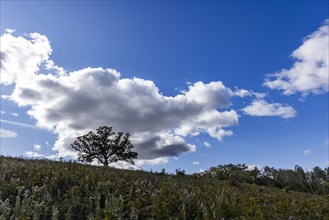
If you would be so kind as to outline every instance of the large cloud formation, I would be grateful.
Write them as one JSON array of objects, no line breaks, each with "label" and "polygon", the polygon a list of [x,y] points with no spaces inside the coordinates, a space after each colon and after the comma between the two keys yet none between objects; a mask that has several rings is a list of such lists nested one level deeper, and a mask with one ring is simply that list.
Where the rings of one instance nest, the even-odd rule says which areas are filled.
[{"label": "large cloud formation", "polygon": [[225,129],[238,124],[238,115],[236,111],[227,109],[231,106],[230,95],[232,91],[224,86],[222,82],[213,82],[206,84],[202,82],[197,82],[189,86],[186,91],[182,91],[174,97],[161,94],[157,86],[151,81],[138,78],[122,78],[120,73],[113,69],[95,68],[86,68],[71,72],[67,72],[54,64],[50,57],[52,49],[46,36],[35,33],[24,36],[15,36],[11,31],[1,35],[1,84],[8,85],[14,85],[14,89],[11,95],[2,97],[13,101],[20,106],[27,106],[31,108],[27,113],[37,121],[37,126],[46,128],[56,133],[58,137],[53,149],[58,151],[58,157],[76,155],[70,148],[70,143],[78,136],[101,125],[112,125],[116,131],[126,131],[132,133],[132,140],[139,154],[139,158],[147,163],[151,160],[158,162],[169,156],[176,156],[180,153],[195,151],[197,146],[186,142],[185,137],[189,135],[197,135],[204,133],[219,140],[226,136],[232,135],[232,131]]},{"label": "large cloud formation", "polygon": [[284,95],[290,95],[299,92],[305,96],[310,93],[319,94],[328,92],[329,88],[329,76],[328,72],[329,52],[329,20],[327,19],[319,29],[304,39],[303,44],[290,55],[297,60],[290,69],[284,69],[274,74],[268,76],[263,84],[272,89],[276,89],[283,90]]}]

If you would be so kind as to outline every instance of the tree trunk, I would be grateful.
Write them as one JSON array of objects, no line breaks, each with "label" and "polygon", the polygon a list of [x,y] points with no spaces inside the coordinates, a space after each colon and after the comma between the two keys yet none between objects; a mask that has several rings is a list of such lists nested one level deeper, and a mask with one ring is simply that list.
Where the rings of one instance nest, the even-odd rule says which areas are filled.
[{"label": "tree trunk", "polygon": [[103,165],[107,167],[109,163],[108,162],[106,159],[103,164],[105,164]]}]

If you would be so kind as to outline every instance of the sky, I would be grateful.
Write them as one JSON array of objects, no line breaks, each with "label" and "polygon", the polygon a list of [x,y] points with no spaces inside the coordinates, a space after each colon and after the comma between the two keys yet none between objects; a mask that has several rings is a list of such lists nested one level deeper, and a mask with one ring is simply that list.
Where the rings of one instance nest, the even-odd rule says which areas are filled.
[{"label": "sky", "polygon": [[[199,172],[220,164],[238,163],[261,167],[292,168],[297,164],[309,170],[316,166],[326,167],[329,161],[328,142],[328,99],[329,83],[328,60],[329,30],[328,1],[178,1],[163,1],[159,2],[143,1],[112,2],[104,1],[1,1],[1,122],[1,143],[0,154],[4,155],[54,159],[75,159],[77,154],[69,147],[76,137],[104,125],[113,126],[115,131],[131,132],[131,141],[139,155],[136,165],[146,170],[160,171],[163,167],[170,173],[179,168],[189,173]],[[117,167],[128,167],[123,163],[117,163]]]}]

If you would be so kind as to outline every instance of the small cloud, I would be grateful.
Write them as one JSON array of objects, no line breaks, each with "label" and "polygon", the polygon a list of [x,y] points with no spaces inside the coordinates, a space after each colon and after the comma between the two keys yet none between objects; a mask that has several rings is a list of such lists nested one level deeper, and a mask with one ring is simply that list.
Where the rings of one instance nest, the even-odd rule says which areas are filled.
[{"label": "small cloud", "polygon": [[41,145],[37,144],[36,144],[32,147],[34,147],[34,150],[39,151],[40,151],[41,147]]},{"label": "small cloud", "polygon": [[167,162],[169,161],[168,157],[159,157],[161,158],[151,159],[140,159],[136,161],[136,165],[138,166],[147,165],[156,165],[169,163]]},{"label": "small cloud", "polygon": [[203,173],[205,170],[203,169],[199,169],[199,173]]},{"label": "small cloud", "polygon": [[250,92],[258,99],[262,99],[266,97],[268,95],[265,93],[261,93],[253,92],[254,91]]},{"label": "small cloud", "polygon": [[41,154],[37,152],[31,151],[27,151],[26,153],[25,151],[25,155],[28,157],[35,158],[44,158],[52,160],[54,160],[58,158],[58,154],[48,155]]},{"label": "small cloud", "polygon": [[47,142],[46,140],[45,145],[47,148],[51,147],[48,141]]},{"label": "small cloud", "polygon": [[11,34],[17,30],[14,29],[5,29],[5,31],[3,32]]},{"label": "small cloud", "polygon": [[288,105],[279,103],[269,103],[264,100],[255,100],[249,105],[242,109],[243,113],[252,116],[256,116],[260,117],[265,116],[278,116],[283,118],[286,119],[294,117],[297,115],[297,111],[292,107]]},{"label": "small cloud", "polygon": [[306,156],[310,154],[311,153],[311,149],[305,149],[304,152],[304,156]]},{"label": "small cloud", "polygon": [[13,138],[18,136],[18,134],[16,132],[4,129],[0,129],[0,137],[3,138]]},{"label": "small cloud", "polygon": [[11,113],[12,116],[17,117],[19,116],[18,113]]},{"label": "small cloud", "polygon": [[205,142],[203,143],[205,147],[210,148],[211,146],[212,145],[208,142]]},{"label": "small cloud", "polygon": [[260,165],[253,165],[247,164],[247,169],[250,170],[254,170],[256,168],[259,170],[263,169],[262,168],[262,166]]},{"label": "small cloud", "polygon": [[237,96],[241,98],[248,96],[251,96],[252,95],[250,91],[249,93],[249,91],[244,89],[240,89],[236,87],[235,90],[236,91],[230,91],[230,95],[234,97],[235,96]]},{"label": "small cloud", "polygon": [[3,111],[0,111],[1,114],[5,114],[7,112]]},{"label": "small cloud", "polygon": [[199,161],[195,161],[191,163],[194,165],[199,165],[201,163]]}]

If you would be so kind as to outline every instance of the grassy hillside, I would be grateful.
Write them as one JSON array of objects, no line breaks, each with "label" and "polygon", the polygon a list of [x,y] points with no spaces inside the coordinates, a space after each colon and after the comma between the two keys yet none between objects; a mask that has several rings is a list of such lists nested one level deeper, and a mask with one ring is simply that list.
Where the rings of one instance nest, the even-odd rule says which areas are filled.
[{"label": "grassy hillside", "polygon": [[327,194],[321,195],[291,191],[286,188],[282,189],[237,182],[230,180],[222,180],[210,175],[170,175],[162,173],[152,173],[140,171],[132,171],[103,167],[98,167],[73,163],[66,163],[43,160],[29,160],[13,158],[0,157],[0,219],[329,219],[329,198]]}]

